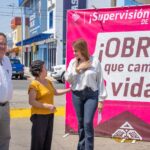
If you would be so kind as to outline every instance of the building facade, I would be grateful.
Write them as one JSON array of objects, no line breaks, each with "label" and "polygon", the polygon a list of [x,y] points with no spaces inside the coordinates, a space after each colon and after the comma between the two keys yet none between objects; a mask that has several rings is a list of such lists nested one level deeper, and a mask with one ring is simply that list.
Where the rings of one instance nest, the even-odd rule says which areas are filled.
[{"label": "building facade", "polygon": [[[62,16],[63,8],[63,1],[61,0],[29,0],[23,1],[19,0],[19,6],[22,7],[27,7],[31,10],[29,15],[30,21],[30,29],[29,27],[30,38],[23,41],[23,44],[25,48],[25,54],[26,52],[26,48],[30,54],[30,58],[26,58],[25,60],[28,59],[28,64],[25,66],[29,66],[32,60],[40,59],[45,61],[45,64],[48,70],[51,70],[52,66],[56,65],[57,64],[62,64],[63,57],[62,56],[63,52],[62,33],[62,22],[63,14]],[[17,45],[21,44],[21,40],[19,44],[18,42]]]},{"label": "building facade", "polygon": [[150,4],[150,0],[116,0],[116,6],[130,6],[139,5]]},{"label": "building facade", "polygon": [[[15,46],[17,45],[15,44],[22,40],[22,27],[21,23],[22,25],[21,17],[14,17],[11,21],[12,36],[12,40],[13,44],[11,51],[10,49],[11,55],[11,57],[21,57],[22,49],[21,45],[20,47]],[[29,20],[27,17],[25,20],[25,38],[29,38]]]},{"label": "building facade", "polygon": [[150,0],[136,0],[137,2],[145,4],[150,4]]},{"label": "building facade", "polygon": [[[43,56],[48,47],[45,41],[49,38],[50,38],[50,34],[48,33],[44,33],[47,29],[47,0],[19,0],[19,6],[25,10],[24,12],[24,16],[28,16],[29,18],[29,38],[24,38],[24,40],[17,43],[16,45],[19,46],[23,45],[23,50],[24,62],[25,66],[29,66],[33,60],[38,59],[44,60],[44,56]],[[23,14],[22,16],[22,20],[24,20]],[[26,11],[27,10],[29,11]],[[23,25],[24,27],[24,24]],[[25,32],[24,33],[25,35]]]},{"label": "building facade", "polygon": [[28,8],[29,12],[30,12],[28,15],[30,19],[30,25],[29,29],[30,37],[31,38],[25,39],[22,43],[21,41],[17,43],[17,46],[20,46],[23,42],[24,52],[24,58],[25,62],[24,62],[26,66],[29,66],[32,60],[39,59],[44,60],[47,68],[50,71],[52,67],[56,65],[63,64],[66,62],[66,22],[67,22],[66,18],[67,10],[71,9],[102,8],[107,7],[111,7],[131,5],[140,5],[140,4],[145,2],[145,3],[149,0],[136,0],[138,1],[132,0],[78,0],[19,0],[19,6],[22,7]]},{"label": "building facade", "polygon": [[[66,53],[65,54],[66,32],[66,13],[68,9],[78,9],[93,8],[94,4],[98,6],[99,3],[94,2],[92,3],[88,2],[88,0],[80,1],[82,0],[72,0],[68,1],[64,0],[19,0],[19,6],[21,7],[25,7],[29,8],[30,12],[29,16],[30,20],[30,25],[29,29],[30,37],[31,38],[25,39],[22,43],[21,41],[17,43],[17,46],[21,46],[23,42],[24,52],[24,65],[29,66],[32,60],[39,59],[44,60],[47,68],[49,70],[51,70],[52,66],[61,64],[65,63]],[[111,6],[111,4],[110,0],[106,0],[110,3],[104,6],[107,7]]]},{"label": "building facade", "polygon": [[113,0],[104,0],[106,1],[102,0],[87,0],[87,3],[86,8],[100,8],[109,7],[113,6],[112,1]]}]

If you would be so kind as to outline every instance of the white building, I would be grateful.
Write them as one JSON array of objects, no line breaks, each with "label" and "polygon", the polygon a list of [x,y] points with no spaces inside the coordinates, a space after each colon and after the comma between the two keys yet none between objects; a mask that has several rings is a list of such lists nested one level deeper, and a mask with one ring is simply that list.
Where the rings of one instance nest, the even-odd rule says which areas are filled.
[{"label": "white building", "polygon": [[86,7],[89,8],[95,8],[93,7],[98,8],[111,7],[113,6],[113,1],[111,0],[87,0],[87,2]]}]

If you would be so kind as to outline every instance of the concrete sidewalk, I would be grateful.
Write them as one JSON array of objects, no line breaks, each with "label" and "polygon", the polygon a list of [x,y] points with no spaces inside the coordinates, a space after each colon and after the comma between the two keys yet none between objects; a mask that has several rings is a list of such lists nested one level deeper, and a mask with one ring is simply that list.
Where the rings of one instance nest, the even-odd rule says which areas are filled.
[{"label": "concrete sidewalk", "polygon": [[[10,144],[10,150],[30,150],[30,140],[31,136],[30,135],[31,127],[31,123],[28,117],[25,119],[12,119],[11,122],[11,128],[12,138]],[[76,150],[77,143],[78,139],[78,136],[76,135],[70,135],[64,138],[65,130],[65,118],[56,116],[55,119],[54,125],[54,129],[52,145],[52,150]],[[95,137],[95,149],[93,150],[149,150],[150,146],[150,142],[136,142],[135,144],[129,143],[119,143],[114,140],[110,138]]]}]

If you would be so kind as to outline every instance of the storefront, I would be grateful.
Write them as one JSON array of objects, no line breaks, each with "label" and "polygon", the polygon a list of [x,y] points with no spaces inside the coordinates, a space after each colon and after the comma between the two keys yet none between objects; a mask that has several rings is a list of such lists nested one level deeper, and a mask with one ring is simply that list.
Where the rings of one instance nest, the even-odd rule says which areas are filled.
[{"label": "storefront", "polygon": [[22,43],[21,41],[16,44],[16,46],[23,46],[23,55],[24,61],[23,61],[25,65],[25,66],[29,67],[32,61],[37,59],[44,60],[46,63],[47,68],[48,66],[48,45],[45,41],[50,38],[51,34],[46,34],[42,33],[42,34],[37,35],[31,38],[29,38],[25,40],[24,39]]}]

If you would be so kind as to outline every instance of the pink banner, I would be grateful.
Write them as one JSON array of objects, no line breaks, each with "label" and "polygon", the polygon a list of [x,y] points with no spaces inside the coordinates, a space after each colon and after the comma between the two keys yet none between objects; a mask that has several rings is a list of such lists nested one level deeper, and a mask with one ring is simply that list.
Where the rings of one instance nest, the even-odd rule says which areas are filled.
[{"label": "pink banner", "polygon": [[[106,81],[106,88],[108,93],[108,97],[104,104],[104,108],[101,114],[96,113],[94,120],[95,131],[95,135],[99,136],[116,137],[128,139],[143,140],[150,141],[150,119],[149,115],[150,107],[150,78],[149,74],[150,70],[150,4],[145,6],[127,7],[116,8],[81,10],[72,10],[68,11],[67,16],[67,65],[73,57],[72,42],[79,38],[84,38],[88,43],[91,55],[98,57],[102,65],[104,77]],[[75,133],[77,132],[77,120],[72,102],[71,94],[67,94],[66,115],[66,132]]]}]

